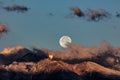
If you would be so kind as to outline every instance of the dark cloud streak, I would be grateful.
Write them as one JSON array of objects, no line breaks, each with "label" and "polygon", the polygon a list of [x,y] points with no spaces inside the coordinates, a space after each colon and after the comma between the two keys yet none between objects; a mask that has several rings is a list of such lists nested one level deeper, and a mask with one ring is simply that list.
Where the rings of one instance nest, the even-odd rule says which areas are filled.
[{"label": "dark cloud streak", "polygon": [[13,5],[11,6],[7,6],[2,8],[7,11],[11,11],[24,12],[29,10],[29,8],[28,7],[19,5]]}]

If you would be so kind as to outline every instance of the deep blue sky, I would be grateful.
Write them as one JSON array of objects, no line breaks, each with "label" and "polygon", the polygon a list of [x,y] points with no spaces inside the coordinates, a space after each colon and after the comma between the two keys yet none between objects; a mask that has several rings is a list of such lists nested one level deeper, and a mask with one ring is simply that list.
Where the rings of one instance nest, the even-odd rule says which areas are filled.
[{"label": "deep blue sky", "polygon": [[[85,45],[96,45],[100,44],[103,40],[109,41],[112,45],[116,46],[120,46],[120,18],[117,18],[114,16],[116,11],[119,11],[120,13],[120,0],[0,0],[1,1],[3,1],[4,5],[5,6],[15,4],[27,6],[30,8],[29,11],[24,13],[10,12],[4,11],[1,7],[0,10],[0,22],[6,24],[10,30],[10,32],[6,35],[3,36],[0,40],[0,49],[1,49],[8,46],[17,45],[22,45],[26,47],[36,46],[38,47],[52,49],[60,49],[59,43],[59,38],[64,35],[67,35],[71,37],[74,44],[75,43]],[[69,8],[73,6],[77,6],[83,10],[84,11],[88,9],[104,9],[113,15],[111,17],[110,19],[105,19],[98,22],[90,21],[90,22],[84,19],[76,17],[72,18],[64,18],[68,15],[72,13],[73,13]],[[55,14],[53,15],[55,16],[50,16],[49,13]],[[112,28],[115,27],[116,29]]]}]

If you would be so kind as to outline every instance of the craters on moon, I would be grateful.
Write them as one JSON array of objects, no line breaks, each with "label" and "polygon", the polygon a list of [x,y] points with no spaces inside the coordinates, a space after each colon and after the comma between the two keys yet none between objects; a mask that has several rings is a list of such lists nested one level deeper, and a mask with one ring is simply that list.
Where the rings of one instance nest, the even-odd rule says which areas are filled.
[{"label": "craters on moon", "polygon": [[72,39],[68,36],[63,36],[59,39],[59,43],[61,47],[66,48],[68,47],[68,44],[72,43]]}]

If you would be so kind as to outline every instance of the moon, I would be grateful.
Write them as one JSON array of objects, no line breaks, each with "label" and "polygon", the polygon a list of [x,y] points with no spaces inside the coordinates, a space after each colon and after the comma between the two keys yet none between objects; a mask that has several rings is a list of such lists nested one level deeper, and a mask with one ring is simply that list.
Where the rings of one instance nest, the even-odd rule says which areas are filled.
[{"label": "moon", "polygon": [[60,46],[64,48],[65,48],[69,47],[67,45],[72,42],[72,39],[68,36],[62,36],[59,41]]}]

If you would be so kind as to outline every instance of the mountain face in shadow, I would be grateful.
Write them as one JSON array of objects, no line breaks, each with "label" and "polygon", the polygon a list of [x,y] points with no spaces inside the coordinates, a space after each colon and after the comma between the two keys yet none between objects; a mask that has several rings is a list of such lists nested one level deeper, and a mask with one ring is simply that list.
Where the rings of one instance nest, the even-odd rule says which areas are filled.
[{"label": "mountain face in shadow", "polygon": [[38,52],[40,53],[33,51],[32,51],[22,46],[15,46],[11,47],[8,47],[3,49],[0,53],[0,64],[9,64],[15,61],[20,62],[36,62],[42,59],[47,58],[47,55],[41,51]]}]

